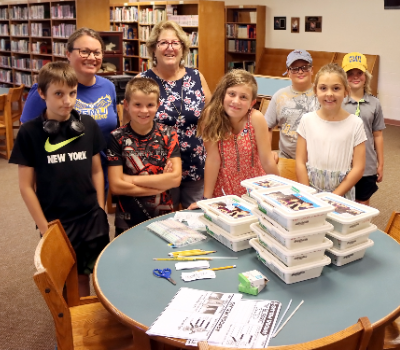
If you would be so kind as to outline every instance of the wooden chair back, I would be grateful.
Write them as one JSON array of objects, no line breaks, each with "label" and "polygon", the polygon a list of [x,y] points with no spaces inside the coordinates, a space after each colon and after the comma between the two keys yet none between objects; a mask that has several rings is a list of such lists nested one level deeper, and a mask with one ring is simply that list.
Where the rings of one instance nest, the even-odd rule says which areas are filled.
[{"label": "wooden chair back", "polygon": [[[272,130],[272,134],[271,149],[274,150],[279,150],[280,131],[277,126]],[[260,103],[259,110],[264,116],[266,112],[270,103],[270,100],[265,98],[262,98]]]},{"label": "wooden chair back", "polygon": [[[293,51],[293,49],[284,49],[268,48],[264,48],[260,57],[256,64],[255,74],[271,76],[277,76],[282,77],[282,75],[286,70],[286,60],[289,53]],[[313,61],[313,74],[314,76],[323,65],[333,62],[335,57],[335,52],[315,51],[306,50],[311,54]]]},{"label": "wooden chair back", "polygon": [[50,223],[48,229],[37,246],[34,260],[37,271],[34,275],[34,280],[46,302],[51,312],[55,325],[58,346],[58,350],[71,350],[75,349],[90,350],[132,350],[132,330],[118,322],[102,305],[95,296],[79,298],[78,278],[75,253],[60,222],[57,220]]},{"label": "wooden chair back", "polygon": [[[332,335],[319,339],[305,343],[283,346],[273,346],[266,348],[269,350],[345,350],[366,350],[372,333],[372,327],[367,317],[361,317],[356,324]],[[228,350],[233,348],[212,346],[207,344],[207,342],[199,342],[199,350]],[[245,349],[234,348],[239,350],[243,350]]]},{"label": "wooden chair back", "polygon": [[[78,282],[75,253],[63,228],[60,222],[57,220],[49,224],[49,228],[40,241],[35,252],[34,262],[37,271],[34,275],[34,280],[50,310],[54,321],[57,335],[57,339],[63,339],[66,349],[73,349],[73,337],[71,317],[69,306],[75,306],[79,305],[79,301]],[[64,284],[66,287],[66,291],[68,303],[63,296]]]},{"label": "wooden chair back", "polygon": [[280,176],[297,182],[296,167],[296,161],[293,159],[280,158],[277,166],[280,174]]},{"label": "wooden chair back", "polygon": [[[10,113],[12,121],[12,123],[17,122],[19,122],[22,114],[23,106],[22,99],[23,91],[25,86],[22,83],[19,87],[15,88],[10,88],[7,97],[7,103]],[[18,126],[14,126],[14,128],[19,128],[19,124]]]},{"label": "wooden chair back", "polygon": [[259,110],[264,116],[266,112],[270,103],[270,100],[265,98],[262,98],[260,103]]},{"label": "wooden chair back", "polygon": [[7,108],[7,96],[8,95],[4,94],[0,96],[0,135],[4,135],[4,139],[0,141],[0,156],[8,160],[10,157],[13,146],[13,133],[12,122],[11,117],[9,112],[9,108]]},{"label": "wooden chair back", "polygon": [[393,238],[399,243],[400,243],[400,212],[394,211],[393,211],[386,227],[384,232],[385,232]]}]

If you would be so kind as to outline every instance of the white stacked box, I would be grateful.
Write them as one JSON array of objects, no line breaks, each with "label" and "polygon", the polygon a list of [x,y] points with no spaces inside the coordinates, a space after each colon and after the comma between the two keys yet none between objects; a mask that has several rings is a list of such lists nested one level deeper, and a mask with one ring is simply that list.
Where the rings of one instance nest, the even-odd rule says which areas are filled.
[{"label": "white stacked box", "polygon": [[237,235],[232,235],[227,232],[220,227],[214,224],[208,220],[204,216],[198,218],[206,227],[206,233],[213,237],[215,239],[226,246],[232,250],[236,252],[250,248],[249,241],[257,236],[254,232],[248,232]]},{"label": "white stacked box", "polygon": [[199,201],[198,206],[205,212],[204,217],[200,219],[207,226],[207,233],[226,246],[236,252],[241,250],[250,248],[249,239],[256,237],[255,233],[250,230],[250,224],[257,222],[257,218],[253,215],[252,211],[255,207],[240,197],[233,195],[229,195],[221,197]]},{"label": "white stacked box", "polygon": [[294,186],[301,191],[307,192],[313,194],[317,192],[314,188],[310,187],[282,177],[275,175],[266,175],[257,177],[245,180],[241,182],[241,186],[246,187],[247,195],[250,196],[250,193],[255,190],[256,191],[263,190],[271,188],[276,188],[284,186]]},{"label": "white stacked box", "polygon": [[295,188],[290,186],[275,188],[259,191],[252,191],[250,196],[257,201],[259,210],[275,221],[288,231],[293,231],[307,229],[324,225],[328,213],[334,211],[333,207],[324,201],[304,191],[299,191]]},{"label": "white stacked box", "polygon": [[302,264],[297,266],[289,267],[284,264],[266,249],[259,243],[258,239],[255,238],[250,240],[250,245],[256,250],[257,254],[259,260],[280,278],[287,284],[290,284],[318,277],[321,275],[324,266],[329,265],[331,261],[329,257],[323,255],[322,259],[320,260],[305,264]]},{"label": "white stacked box", "polygon": [[324,266],[330,264],[330,259],[325,255],[325,251],[334,245],[325,235],[333,229],[333,225],[325,221],[327,214],[335,209],[332,206],[305,191],[299,190],[300,185],[293,186],[277,187],[264,190],[250,191],[251,197],[257,201],[258,206],[252,213],[259,219],[259,223],[251,225],[252,230],[257,233],[258,241],[251,240],[250,244],[256,249],[259,259],[286,283],[294,283],[312,278],[319,277]]},{"label": "white stacked box", "polygon": [[333,212],[328,214],[327,220],[334,226],[334,230],[328,233],[328,238],[333,241],[333,247],[329,249],[327,253],[332,259],[332,263],[338,266],[341,266],[353,261],[363,258],[367,249],[373,245],[373,241],[369,239],[369,235],[378,228],[371,223],[372,218],[380,213],[374,208],[354,202],[334,194],[323,192],[315,196],[330,204],[336,209]]}]

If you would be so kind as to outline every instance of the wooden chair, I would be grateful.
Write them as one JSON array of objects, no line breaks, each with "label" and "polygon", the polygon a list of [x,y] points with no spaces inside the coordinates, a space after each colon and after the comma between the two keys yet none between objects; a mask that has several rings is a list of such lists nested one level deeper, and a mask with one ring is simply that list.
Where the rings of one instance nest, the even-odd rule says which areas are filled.
[{"label": "wooden chair", "polygon": [[[271,149],[274,150],[279,150],[279,145],[280,131],[278,127],[275,127],[272,131],[272,136]],[[270,102],[271,101],[265,98],[262,98],[260,104],[259,110],[264,116],[268,108]]]},{"label": "wooden chair", "polygon": [[[78,279],[75,253],[60,222],[56,220],[49,224],[49,228],[37,246],[34,260],[37,271],[33,277],[36,284],[43,296],[52,314],[56,330],[58,350],[71,350],[75,349],[86,350],[133,349],[132,331],[120,323],[104,308],[97,298],[92,296],[83,298],[79,298],[78,287]],[[66,299],[62,296],[66,294]]]},{"label": "wooden chair", "polygon": [[13,146],[13,132],[12,123],[9,111],[9,108],[7,108],[7,96],[8,95],[4,94],[0,96],[0,135],[4,135],[4,139],[0,140],[0,156],[1,156],[8,160],[10,157]]},{"label": "wooden chair", "polygon": [[[17,88],[10,88],[8,93],[7,96],[7,106],[9,109],[9,114],[10,112],[13,128],[14,129],[19,129],[20,124],[20,120],[22,113],[23,107],[22,98],[24,87],[23,83]],[[18,122],[18,126],[14,126],[14,122]]]},{"label": "wooden chair", "polygon": [[[396,318],[388,324],[385,328],[385,332],[383,349],[400,349],[400,318]],[[400,243],[400,212],[393,211],[386,227],[385,232],[398,242]],[[399,311],[400,313],[400,306]]]},{"label": "wooden chair", "polygon": [[394,211],[393,211],[386,227],[385,232],[393,238],[398,242],[400,243],[400,212]]},{"label": "wooden chair", "polygon": [[[366,350],[372,333],[372,327],[367,317],[361,317],[356,324],[334,334],[323,338],[308,342],[299,344],[283,346],[273,346],[266,348],[269,350],[324,350]],[[199,350],[228,350],[233,348],[212,346],[208,345],[207,342],[199,342]],[[234,348],[238,350],[245,350],[243,349]]]}]

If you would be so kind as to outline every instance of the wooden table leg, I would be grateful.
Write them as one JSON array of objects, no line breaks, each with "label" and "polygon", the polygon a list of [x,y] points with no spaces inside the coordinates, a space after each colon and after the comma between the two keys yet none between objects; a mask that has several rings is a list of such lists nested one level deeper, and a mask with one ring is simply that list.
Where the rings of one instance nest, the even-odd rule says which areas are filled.
[{"label": "wooden table leg", "polygon": [[368,350],[382,350],[383,348],[385,331],[385,327],[384,326],[374,329],[368,346]]},{"label": "wooden table leg", "polygon": [[152,350],[150,339],[148,335],[144,332],[140,330],[134,328],[133,330],[132,328],[133,340],[133,350]]}]

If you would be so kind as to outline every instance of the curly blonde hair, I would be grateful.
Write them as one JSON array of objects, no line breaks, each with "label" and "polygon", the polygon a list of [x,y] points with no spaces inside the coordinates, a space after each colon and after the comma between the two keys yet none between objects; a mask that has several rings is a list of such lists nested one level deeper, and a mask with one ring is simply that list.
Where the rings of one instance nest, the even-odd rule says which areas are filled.
[{"label": "curly blonde hair", "polygon": [[367,69],[364,73],[365,75],[365,80],[364,91],[367,95],[368,94],[372,95],[371,82],[373,76],[372,75]]},{"label": "curly blonde hair", "polygon": [[235,69],[230,71],[220,80],[210,101],[204,108],[198,121],[197,136],[202,138],[204,142],[217,142],[228,138],[232,128],[229,118],[224,109],[224,99],[228,88],[238,85],[246,85],[250,87],[252,91],[252,100],[255,100],[257,96],[257,83],[253,75],[246,71],[241,69]]},{"label": "curly blonde hair", "polygon": [[[183,53],[182,59],[185,60],[189,52],[190,42],[187,35],[183,30],[181,26],[174,21],[164,20],[155,25],[151,31],[150,36],[146,42],[146,45],[151,64],[153,66],[154,54],[157,46],[157,42],[160,35],[163,30],[173,30],[176,34],[182,44],[182,55]],[[181,67],[185,65],[180,63]]]},{"label": "curly blonde hair", "polygon": [[344,71],[342,67],[335,63],[331,63],[324,65],[317,73],[314,80],[313,89],[316,95],[318,82],[321,75],[334,73],[338,75],[341,80],[344,86],[347,93],[351,92],[350,91],[349,84],[348,85],[347,75]]}]

